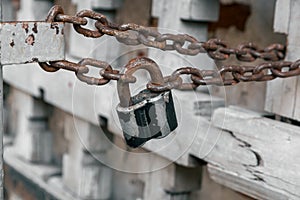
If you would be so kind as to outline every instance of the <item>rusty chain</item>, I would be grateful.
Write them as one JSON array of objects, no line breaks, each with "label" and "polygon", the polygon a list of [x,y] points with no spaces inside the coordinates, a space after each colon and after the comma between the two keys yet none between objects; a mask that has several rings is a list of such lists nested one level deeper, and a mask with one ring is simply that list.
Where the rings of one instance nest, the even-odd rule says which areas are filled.
[{"label": "rusty chain", "polygon": [[[153,83],[148,83],[147,88],[152,91],[157,92],[173,89],[194,89],[201,85],[233,85],[239,82],[260,81],[267,81],[272,80],[278,77],[283,78],[300,75],[300,60],[293,62],[282,61],[285,56],[285,46],[280,44],[273,44],[263,49],[259,49],[254,43],[247,43],[239,45],[235,48],[229,48],[226,43],[218,39],[211,39],[206,42],[200,42],[193,37],[186,34],[161,34],[155,28],[146,27],[131,23],[118,25],[107,20],[106,16],[90,10],[84,10],[79,12],[74,16],[65,15],[61,6],[54,6],[50,11],[46,20],[48,22],[53,22],[57,21],[73,24],[74,29],[79,33],[87,37],[97,38],[105,35],[114,36],[118,41],[127,45],[138,45],[142,44],[146,46],[160,49],[166,51],[174,50],[181,54],[188,55],[196,55],[200,53],[206,53],[215,60],[224,60],[233,55],[239,60],[245,62],[251,62],[257,59],[261,59],[269,62],[253,66],[238,66],[234,65],[224,66],[217,70],[202,70],[190,67],[179,68],[169,76],[165,78],[165,85],[157,85]],[[75,72],[78,79],[92,85],[102,85],[106,84],[111,80],[125,79],[130,82],[135,82],[135,77],[128,77],[117,70],[114,70],[107,62],[86,58],[77,63],[70,62],[65,60],[46,63],[39,63],[44,70],[50,72],[54,72],[60,69],[65,69]],[[87,65],[102,69],[98,72],[101,78],[90,77],[86,75],[89,71]],[[95,29],[91,30],[84,27],[88,23],[88,19],[95,20]],[[190,75],[190,83],[184,83],[180,75]],[[136,58],[129,62],[145,62],[148,58]]]}]

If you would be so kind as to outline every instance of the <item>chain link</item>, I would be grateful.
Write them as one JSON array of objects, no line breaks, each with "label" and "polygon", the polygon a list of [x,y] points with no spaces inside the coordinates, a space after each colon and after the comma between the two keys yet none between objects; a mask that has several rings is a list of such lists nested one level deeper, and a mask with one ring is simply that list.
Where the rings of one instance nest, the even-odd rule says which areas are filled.
[{"label": "chain link", "polygon": [[[51,22],[59,21],[73,24],[74,29],[79,33],[87,37],[96,38],[100,37],[104,35],[114,36],[118,41],[127,45],[138,45],[142,44],[146,46],[160,49],[166,51],[170,51],[174,50],[181,54],[188,55],[196,55],[200,53],[206,53],[215,60],[223,60],[228,59],[231,55],[235,55],[236,59],[245,62],[251,62],[260,59],[271,62],[260,64],[256,66],[246,66],[226,65],[217,70],[201,70],[197,68],[187,67],[177,69],[171,75],[164,78],[165,84],[163,85],[148,83],[147,88],[152,91],[156,92],[160,92],[173,89],[194,89],[202,85],[234,85],[240,82],[259,81],[267,81],[272,80],[278,77],[283,78],[300,75],[300,60],[293,62],[282,61],[285,56],[285,46],[280,44],[273,44],[263,49],[257,48],[259,47],[252,43],[239,44],[236,48],[229,48],[225,42],[219,39],[211,39],[206,42],[201,42],[193,37],[186,34],[162,34],[154,28],[146,27],[131,23],[118,25],[108,21],[105,15],[89,10],[84,10],[79,12],[74,16],[65,15],[61,6],[54,6],[49,12],[46,21]],[[70,62],[65,60],[46,63],[39,63],[44,70],[50,72],[54,72],[62,68],[63,69],[75,72],[78,79],[88,84],[95,85],[102,85],[106,84],[111,80],[126,80],[130,82],[135,82],[135,77],[131,76],[127,76],[119,71],[112,68],[108,63],[89,58],[86,58],[77,63]],[[99,72],[100,77],[90,77],[86,75],[89,71],[87,65],[102,69]],[[83,26],[87,25],[88,20],[94,20],[94,31]],[[190,75],[190,83],[183,83],[181,75]]]}]

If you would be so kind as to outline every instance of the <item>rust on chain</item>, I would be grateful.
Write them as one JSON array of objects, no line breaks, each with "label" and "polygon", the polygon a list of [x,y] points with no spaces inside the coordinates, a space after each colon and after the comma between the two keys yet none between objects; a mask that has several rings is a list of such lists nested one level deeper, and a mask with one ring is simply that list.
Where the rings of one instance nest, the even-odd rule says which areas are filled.
[{"label": "rust on chain", "polygon": [[121,78],[122,74],[121,75],[119,70],[113,70],[103,69],[100,71],[100,75],[105,78],[111,80],[119,80]]},{"label": "rust on chain", "polygon": [[[201,42],[189,35],[185,34],[169,34],[171,33],[162,34],[155,29],[150,27],[146,27],[132,23],[122,24],[116,24],[108,21],[106,16],[91,10],[83,10],[79,12],[74,16],[64,15],[63,10],[60,6],[54,6],[50,11],[47,18],[47,21],[59,21],[72,23],[75,31],[87,37],[97,38],[106,35],[115,37],[118,41],[127,45],[137,45],[142,44],[146,46],[170,51],[174,50],[181,54],[188,55],[196,55],[200,53],[207,53],[212,58],[216,60],[224,60],[230,57],[230,55],[235,55],[238,60],[247,62],[251,62],[259,58],[268,61],[278,61],[283,59],[285,55],[285,46],[278,44],[273,44],[263,49],[259,49],[254,43],[248,43],[239,45],[235,48],[229,48],[225,42],[219,39],[211,39],[206,42]],[[93,30],[82,27],[87,24],[87,19],[93,20],[95,21],[94,25],[95,29]]]},{"label": "rust on chain", "polygon": [[[180,75],[192,75],[196,76],[200,78],[202,78],[202,75],[200,70],[195,68],[189,67],[185,67],[175,70],[171,75],[171,80],[175,80],[180,77]],[[184,89],[182,90],[189,89],[194,89],[199,86],[198,85],[194,83],[182,83],[175,89]]]},{"label": "rust on chain", "polygon": [[81,66],[80,64],[75,63],[65,60],[61,60],[63,61],[54,61],[50,62],[50,66],[54,68],[60,69],[64,69],[70,71],[77,72]]},{"label": "rust on chain", "polygon": [[[82,18],[87,17],[87,18],[96,20],[101,23],[106,24],[107,24],[107,21],[106,16],[103,15],[90,10],[83,10],[76,14],[77,19],[78,18]],[[104,33],[97,31],[99,30],[90,30],[86,28],[83,28],[81,25],[73,23],[73,26],[76,31],[81,34],[87,37],[97,38],[102,36],[103,34]]]},{"label": "rust on chain", "polygon": [[50,72],[55,72],[59,70],[61,68],[56,68],[52,66],[51,66],[45,62],[40,62],[38,63],[41,68],[45,71]]},{"label": "rust on chain", "polygon": [[148,89],[153,92],[158,92],[167,91],[173,89],[179,89],[182,85],[182,78],[180,77],[176,77],[174,80],[174,77],[169,76],[165,76],[167,77],[164,77],[164,83],[162,84],[155,84],[151,82],[150,81],[147,85],[147,89]]},{"label": "rust on chain", "polygon": [[[180,35],[174,36],[176,35],[170,34],[163,34],[159,36],[154,39],[159,42],[165,42],[166,44],[164,48],[161,49],[164,50],[172,50],[174,49],[174,45],[177,43],[182,46],[185,42],[184,38]],[[169,42],[169,44],[166,43]]]},{"label": "rust on chain", "polygon": [[158,65],[152,60],[148,58],[144,57],[138,57],[129,61],[128,63],[123,69],[121,73],[123,74],[117,84],[117,88],[120,101],[120,106],[124,107],[128,107],[132,102],[130,91],[129,83],[135,82],[136,81],[134,76],[132,75],[137,71],[143,69],[147,71],[149,74],[151,78],[151,84],[155,85],[160,86],[164,85],[164,79],[161,71]]},{"label": "rust on chain", "polygon": [[[81,65],[76,72],[76,75],[78,79],[88,84],[93,85],[102,85],[107,84],[110,80],[111,79],[101,78],[97,78],[84,75],[85,73],[86,75],[89,71],[89,68],[86,67],[86,65],[90,65],[97,68],[101,68],[111,72],[112,71],[112,67],[107,63],[106,62],[93,59],[89,58],[84,58],[86,59],[83,59],[77,64]],[[100,75],[100,72],[99,73]]]},{"label": "rust on chain", "polygon": [[61,6],[56,5],[52,7],[49,11],[45,21],[48,22],[54,22],[56,21],[56,17],[57,15],[62,14],[63,16],[64,12]]},{"label": "rust on chain", "polygon": [[61,22],[72,23],[78,25],[86,25],[88,23],[86,19],[81,17],[72,16],[61,14],[57,14],[55,18],[55,20]]},{"label": "rust on chain", "polygon": [[[211,39],[205,42],[202,42],[191,36],[186,34],[163,34],[152,28],[146,27],[131,23],[118,25],[107,20],[106,16],[90,10],[85,10],[78,12],[75,16],[65,15],[61,6],[54,6],[49,12],[46,22],[64,22],[73,24],[74,29],[79,33],[87,37],[97,38],[106,35],[115,37],[118,41],[127,45],[138,45],[142,44],[146,46],[160,49],[166,51],[176,51],[181,54],[188,55],[196,55],[200,53],[207,53],[213,60],[223,60],[228,59],[232,54],[237,59],[244,62],[251,62],[257,59],[261,59],[269,62],[259,64],[255,66],[233,65],[226,65],[214,70],[203,70],[191,67],[183,67],[176,70],[169,76],[163,77],[158,66],[153,60],[143,57],[139,57],[132,60],[128,63],[123,71],[115,70],[106,62],[88,58],[82,59],[79,63],[75,63],[64,60],[45,63],[38,63],[45,71],[52,72],[63,69],[75,72],[78,79],[88,84],[97,85],[102,85],[106,84],[111,80],[117,80],[127,84],[137,81],[132,75],[135,70],[142,68],[150,72],[152,80],[147,84],[147,88],[154,92],[160,92],[175,89],[195,89],[199,86],[204,85],[216,85],[220,86],[227,85],[234,85],[240,82],[258,81],[267,81],[272,80],[278,77],[285,78],[300,75],[300,59],[294,62],[282,61],[285,56],[286,46],[279,44],[272,44],[263,49],[252,43],[243,43],[234,48],[229,47],[226,42],[219,39]],[[88,76],[89,70],[88,65],[94,67],[99,68],[99,77],[94,77]],[[94,20],[94,30],[85,28],[88,20]],[[190,82],[183,82],[182,75],[188,75]]]}]

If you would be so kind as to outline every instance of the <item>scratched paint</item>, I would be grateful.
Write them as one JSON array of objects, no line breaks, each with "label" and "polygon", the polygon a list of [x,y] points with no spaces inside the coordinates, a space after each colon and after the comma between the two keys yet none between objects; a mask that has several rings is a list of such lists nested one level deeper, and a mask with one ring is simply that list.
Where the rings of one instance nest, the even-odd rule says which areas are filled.
[{"label": "scratched paint", "polygon": [[16,64],[36,62],[43,62],[60,60],[64,60],[64,37],[63,32],[64,24],[57,22],[53,23],[43,22],[11,22],[9,23],[2,23],[0,26],[0,39],[1,43],[0,58],[0,63],[3,65]]}]

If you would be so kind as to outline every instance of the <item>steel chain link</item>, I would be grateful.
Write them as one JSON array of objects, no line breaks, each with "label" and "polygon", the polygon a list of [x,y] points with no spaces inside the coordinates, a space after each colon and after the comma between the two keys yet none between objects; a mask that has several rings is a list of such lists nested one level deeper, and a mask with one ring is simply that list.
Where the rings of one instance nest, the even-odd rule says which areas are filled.
[{"label": "steel chain link", "polygon": [[[114,36],[118,41],[127,45],[143,45],[160,49],[166,51],[174,50],[181,54],[188,55],[196,55],[200,53],[206,53],[215,60],[223,60],[228,59],[233,54],[239,61],[250,62],[260,59],[271,62],[260,64],[256,66],[238,66],[234,65],[224,66],[217,70],[202,70],[190,67],[179,68],[169,76],[165,78],[165,85],[157,85],[148,82],[147,88],[152,91],[157,92],[173,89],[194,89],[201,85],[233,85],[240,82],[259,81],[267,81],[272,80],[278,77],[283,78],[300,75],[300,60],[293,62],[282,61],[285,56],[285,46],[280,44],[273,44],[263,49],[259,49],[254,43],[247,43],[239,45],[235,48],[229,48],[225,42],[219,39],[211,39],[206,42],[201,42],[193,37],[186,34],[162,34],[154,28],[146,27],[131,23],[118,25],[108,21],[105,15],[89,10],[84,10],[79,12],[74,16],[65,15],[61,6],[54,6],[50,11],[46,20],[48,22],[53,22],[57,21],[73,24],[74,29],[79,33],[87,37],[97,38],[106,35]],[[65,60],[46,63],[39,63],[44,70],[50,72],[54,72],[60,69],[63,69],[75,72],[78,79],[92,85],[102,85],[106,84],[111,80],[127,79],[130,82],[134,82],[136,78],[127,76],[112,68],[108,63],[89,58],[86,58],[77,63],[70,62]],[[102,69],[99,72],[100,78],[90,77],[86,75],[89,71],[87,65]],[[95,20],[95,30],[84,28],[88,21],[87,19]],[[181,75],[190,75],[190,83],[183,83]]]}]

